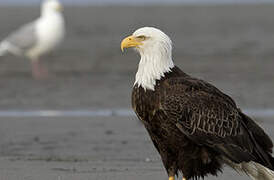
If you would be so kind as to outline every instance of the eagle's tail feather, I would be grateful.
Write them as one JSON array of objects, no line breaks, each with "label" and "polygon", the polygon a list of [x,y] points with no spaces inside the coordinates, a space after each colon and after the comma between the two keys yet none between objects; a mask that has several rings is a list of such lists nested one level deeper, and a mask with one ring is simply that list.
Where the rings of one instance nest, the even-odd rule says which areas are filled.
[{"label": "eagle's tail feather", "polygon": [[269,168],[265,167],[262,165],[258,163],[254,162],[249,162],[247,163],[242,163],[242,170],[243,170],[254,180],[274,180],[274,171],[270,170]]}]

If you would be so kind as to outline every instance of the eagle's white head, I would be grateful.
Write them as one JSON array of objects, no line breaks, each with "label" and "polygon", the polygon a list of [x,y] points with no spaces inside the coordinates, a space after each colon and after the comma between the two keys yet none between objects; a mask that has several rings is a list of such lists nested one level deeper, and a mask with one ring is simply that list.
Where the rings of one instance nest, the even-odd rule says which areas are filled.
[{"label": "eagle's white head", "polygon": [[156,28],[150,27],[144,27],[135,31],[132,35],[125,38],[121,43],[121,49],[123,52],[124,48],[134,47],[140,54],[141,58],[136,76],[135,82],[138,86],[142,86],[145,89],[153,90],[157,80],[159,80],[164,77],[164,73],[169,72],[174,66],[172,59],[172,43],[169,37],[165,33],[160,30]]},{"label": "eagle's white head", "polygon": [[63,7],[61,3],[57,0],[44,0],[41,6],[41,9],[42,15],[46,15],[52,13],[61,13],[63,11]]}]

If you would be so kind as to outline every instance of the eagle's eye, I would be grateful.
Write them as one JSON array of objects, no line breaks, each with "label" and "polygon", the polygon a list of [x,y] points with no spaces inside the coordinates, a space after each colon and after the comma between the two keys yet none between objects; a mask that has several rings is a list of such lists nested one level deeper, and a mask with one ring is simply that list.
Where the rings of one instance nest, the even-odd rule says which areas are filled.
[{"label": "eagle's eye", "polygon": [[137,39],[138,39],[142,41],[146,40],[148,38],[146,36],[142,35],[138,36],[137,35]]}]

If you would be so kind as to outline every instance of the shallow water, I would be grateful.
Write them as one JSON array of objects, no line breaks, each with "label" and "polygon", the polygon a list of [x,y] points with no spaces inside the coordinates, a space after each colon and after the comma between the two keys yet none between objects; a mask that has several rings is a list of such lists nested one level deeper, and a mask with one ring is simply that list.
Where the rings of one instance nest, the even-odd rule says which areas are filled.
[{"label": "shallow water", "polygon": [[[78,117],[113,117],[111,116],[118,117],[130,117],[135,116],[135,114],[131,109],[127,109],[125,108],[123,109],[108,109],[86,110],[0,110],[0,117],[18,117],[16,118],[27,117]],[[261,118],[267,118],[274,117],[274,109],[244,109],[243,112],[252,117]]]}]

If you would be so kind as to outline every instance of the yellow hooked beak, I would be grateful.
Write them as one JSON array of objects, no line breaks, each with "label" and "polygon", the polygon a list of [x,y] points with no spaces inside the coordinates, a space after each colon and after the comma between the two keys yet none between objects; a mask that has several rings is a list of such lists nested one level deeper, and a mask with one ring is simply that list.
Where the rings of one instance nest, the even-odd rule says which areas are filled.
[{"label": "yellow hooked beak", "polygon": [[62,5],[60,4],[59,3],[57,7],[56,5],[56,10],[60,12],[63,12],[64,9]]},{"label": "yellow hooked beak", "polygon": [[126,38],[122,40],[121,45],[121,49],[123,53],[124,49],[125,48],[135,47],[143,44],[142,42],[133,36],[130,36],[126,37]]}]

